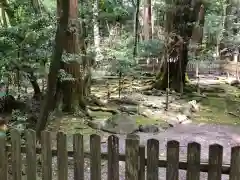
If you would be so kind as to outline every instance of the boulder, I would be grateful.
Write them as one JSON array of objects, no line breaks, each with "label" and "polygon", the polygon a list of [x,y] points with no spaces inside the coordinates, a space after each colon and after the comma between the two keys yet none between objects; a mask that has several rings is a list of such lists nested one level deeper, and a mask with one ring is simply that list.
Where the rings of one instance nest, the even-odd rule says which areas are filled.
[{"label": "boulder", "polygon": [[154,125],[139,125],[139,132],[150,133],[156,133],[160,132],[160,130],[158,126]]},{"label": "boulder", "polygon": [[104,125],[103,123],[101,129],[104,131],[110,132],[118,134],[130,134],[139,130],[137,129],[139,128],[134,118],[128,115],[123,113],[124,114],[118,114],[114,115],[105,121]]}]

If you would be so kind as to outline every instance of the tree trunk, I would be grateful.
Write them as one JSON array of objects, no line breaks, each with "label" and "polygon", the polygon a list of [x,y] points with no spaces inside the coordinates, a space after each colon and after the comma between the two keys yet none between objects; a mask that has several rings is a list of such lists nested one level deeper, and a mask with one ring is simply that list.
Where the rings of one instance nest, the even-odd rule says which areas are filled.
[{"label": "tree trunk", "polygon": [[97,62],[101,60],[101,54],[100,45],[100,41],[99,24],[98,20],[99,12],[99,0],[94,0],[93,5],[93,9],[92,7],[93,13],[93,30],[94,38],[95,54],[95,61],[97,61]]},{"label": "tree trunk", "polygon": [[137,54],[137,44],[139,39],[138,38],[138,34],[139,34],[138,30],[139,22],[139,12],[140,0],[137,0],[137,2],[135,8],[135,15],[134,30],[134,40],[133,55],[134,60]]},{"label": "tree trunk", "polygon": [[[223,38],[221,41],[221,45],[219,49],[220,53],[221,51],[220,55],[221,59],[224,59],[224,55],[230,50],[237,52],[238,50],[238,48],[236,44],[232,44],[234,43],[235,36],[238,34],[239,30],[237,23],[238,24],[240,16],[240,12],[239,7],[240,9],[240,3],[239,1],[231,0],[227,0],[225,4],[226,4],[225,9],[225,14],[222,15],[225,15],[224,22],[224,27]],[[228,49],[227,51],[223,51],[224,49]],[[232,55],[232,61],[234,58],[232,53]]]},{"label": "tree trunk", "polygon": [[151,26],[152,21],[151,18],[152,20],[152,15],[151,2],[152,4],[151,0],[145,0],[144,5],[144,17],[143,21],[144,31],[144,39],[147,40],[152,39],[152,24]]},{"label": "tree trunk", "polygon": [[3,11],[5,11],[8,17],[11,24],[11,25],[16,24],[15,16],[14,11],[9,5],[7,1],[8,0],[1,0],[0,3],[0,5]]},{"label": "tree trunk", "polygon": [[29,73],[29,77],[28,75],[31,84],[34,90],[34,97],[39,97],[41,95],[41,91],[37,81],[37,77],[32,73],[34,72]]},{"label": "tree trunk", "polygon": [[41,13],[41,8],[39,0],[31,0],[34,11],[36,15],[42,14]]},{"label": "tree trunk", "polygon": [[159,74],[158,74],[156,82],[153,87],[157,89],[168,89],[168,78],[167,63],[169,63],[169,87],[173,89],[178,92],[182,91],[185,84],[185,75],[186,69],[188,62],[188,51],[189,41],[192,35],[193,31],[193,24],[197,21],[199,10],[200,10],[201,2],[181,1],[181,4],[176,0],[172,2],[167,1],[166,4],[168,4],[165,22],[165,30],[168,37],[166,43],[167,53],[169,58],[164,62]]},{"label": "tree trunk", "polygon": [[39,120],[38,119],[36,130],[37,136],[39,139],[41,131],[45,129],[47,122],[48,117],[49,115],[49,111],[50,111],[52,107],[52,103],[54,102],[54,98],[56,93],[56,87],[58,76],[58,72],[60,68],[60,64],[63,52],[63,44],[65,43],[65,39],[61,37],[65,36],[68,26],[68,18],[70,1],[68,0],[61,0],[62,6],[63,4],[63,9],[57,29],[56,34],[55,40],[55,44],[52,61],[51,60],[50,68],[48,76],[48,80],[46,96],[42,108],[41,108]]},{"label": "tree trunk", "polygon": [[[78,90],[79,80],[81,77],[80,69],[80,65],[76,59],[71,59],[70,61],[62,63],[64,71],[69,75],[71,75],[70,79],[66,78],[62,80],[61,87],[63,97],[62,102],[62,110],[65,112],[74,112],[76,108],[78,105]],[[72,0],[70,4],[69,9],[69,13],[68,28],[66,34],[61,38],[65,39],[64,48],[66,52],[67,53],[74,54],[78,54],[79,52],[78,39],[78,25],[79,27],[78,20],[78,0]],[[61,17],[61,13],[64,7],[62,6],[62,2],[58,0],[57,4],[58,16]]]}]

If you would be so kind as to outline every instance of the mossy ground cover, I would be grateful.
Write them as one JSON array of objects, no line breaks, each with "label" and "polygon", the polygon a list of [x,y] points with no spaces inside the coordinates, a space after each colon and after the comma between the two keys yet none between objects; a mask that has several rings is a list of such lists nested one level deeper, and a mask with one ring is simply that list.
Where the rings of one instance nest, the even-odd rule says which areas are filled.
[{"label": "mossy ground cover", "polygon": [[[217,85],[212,85],[204,87],[201,87],[201,96],[197,95],[197,93],[187,93],[184,98],[189,99],[196,99],[200,104],[201,105],[200,110],[196,115],[194,115],[193,119],[195,122],[199,122],[215,124],[240,125],[240,90],[238,87],[234,87],[226,84],[219,84]],[[189,86],[191,87],[187,87],[188,90],[193,92],[195,91],[193,86]]]}]

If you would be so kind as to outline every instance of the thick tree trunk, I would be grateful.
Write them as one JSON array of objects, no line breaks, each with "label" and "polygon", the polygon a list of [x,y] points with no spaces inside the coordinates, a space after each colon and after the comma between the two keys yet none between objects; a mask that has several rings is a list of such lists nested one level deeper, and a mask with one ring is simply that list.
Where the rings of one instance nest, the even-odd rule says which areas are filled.
[{"label": "thick tree trunk", "polygon": [[48,76],[48,80],[46,96],[42,108],[41,108],[39,120],[38,120],[36,129],[37,137],[41,137],[40,136],[41,131],[45,129],[47,122],[49,114],[49,112],[52,108],[56,91],[56,87],[58,75],[58,72],[60,68],[60,62],[62,57],[63,51],[63,45],[65,41],[62,37],[64,37],[66,33],[68,25],[68,21],[69,7],[70,1],[68,0],[61,0],[61,4],[62,3],[64,8],[63,9],[57,29],[55,40],[55,44],[52,61],[51,60],[50,68]]},{"label": "thick tree trunk", "polygon": [[[185,75],[186,69],[188,62],[188,49],[189,41],[192,35],[193,29],[193,24],[197,21],[198,17],[198,13],[200,9],[201,3],[200,1],[195,2],[187,1],[181,1],[180,5],[178,1],[174,1],[171,5],[169,1],[165,2],[170,6],[167,8],[165,28],[167,38],[166,45],[166,54],[168,58],[163,58],[165,61],[162,67],[160,72],[157,77],[157,80],[153,87],[157,89],[168,89],[168,81],[169,83],[169,87],[173,89],[178,92],[182,91],[185,84]],[[169,65],[169,72],[168,69],[167,62]]]},{"label": "thick tree trunk", "polygon": [[[168,69],[167,62],[165,62],[160,73],[158,74],[156,83],[155,83],[153,87],[156,89],[162,89],[166,90],[168,87],[178,92],[181,92],[183,87],[185,84],[185,74],[188,61],[188,46],[187,44],[183,44],[181,52],[179,52],[179,57],[178,57],[175,59],[171,59],[169,63],[169,71],[168,73]],[[169,81],[168,83],[168,79],[169,77]]]},{"label": "thick tree trunk", "polygon": [[[78,93],[79,79],[81,78],[80,65],[76,59],[72,59],[71,61],[65,63],[64,61],[63,66],[63,68],[67,74],[71,75],[71,79],[63,79],[61,86],[63,100],[62,103],[62,110],[65,112],[74,112],[76,108],[78,105]],[[67,53],[74,54],[78,54],[79,52],[78,39],[78,29],[79,25],[78,20],[78,0],[74,0],[70,2],[69,10],[69,14],[68,28],[67,32],[63,38],[65,39],[64,48]],[[61,1],[58,1],[57,4],[58,16],[61,17],[61,13],[63,8]]]}]

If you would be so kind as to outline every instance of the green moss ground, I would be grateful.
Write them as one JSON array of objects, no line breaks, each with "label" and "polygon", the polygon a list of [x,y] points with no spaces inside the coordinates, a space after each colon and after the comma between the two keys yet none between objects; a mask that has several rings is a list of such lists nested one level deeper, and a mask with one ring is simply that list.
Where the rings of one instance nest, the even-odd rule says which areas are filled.
[{"label": "green moss ground", "polygon": [[[186,93],[188,94],[184,96],[186,97],[184,98],[195,99],[200,102],[201,106],[201,108],[200,112],[195,115],[193,119],[194,121],[199,122],[215,124],[240,125],[240,89],[226,84],[222,84],[220,85],[215,85],[208,87],[202,88],[201,91],[205,96],[206,97],[201,97],[194,93]],[[187,87],[191,89],[187,89],[192,91],[194,91],[193,87]]]}]

